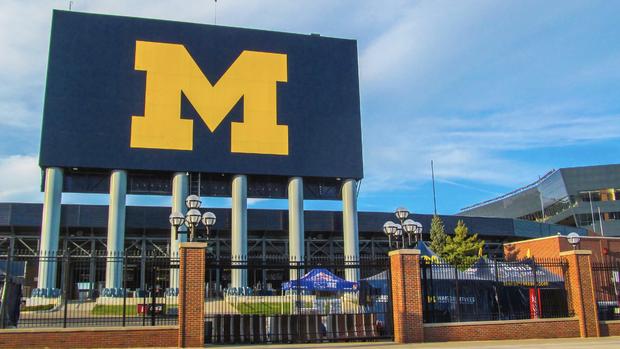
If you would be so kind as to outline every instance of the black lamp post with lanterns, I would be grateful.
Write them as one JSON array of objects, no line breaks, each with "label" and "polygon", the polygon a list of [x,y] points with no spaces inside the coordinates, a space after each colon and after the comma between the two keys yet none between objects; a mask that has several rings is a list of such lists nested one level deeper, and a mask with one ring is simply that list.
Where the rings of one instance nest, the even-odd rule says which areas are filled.
[{"label": "black lamp post with lanterns", "polygon": [[190,231],[189,241],[192,242],[196,239],[196,230],[201,222],[206,228],[205,238],[208,240],[210,236],[210,228],[213,227],[216,222],[216,215],[211,212],[206,212],[202,215],[199,209],[201,204],[200,198],[196,195],[189,195],[185,202],[188,210],[185,216],[179,212],[172,212],[169,217],[169,221],[175,232],[175,239],[178,239],[178,229],[184,224]]},{"label": "black lamp post with lanterns", "polygon": [[394,214],[400,223],[401,224],[390,221],[385,222],[383,226],[383,231],[388,237],[390,249],[392,248],[394,242],[394,248],[404,248],[408,246],[411,246],[422,240],[422,233],[423,227],[421,223],[417,222],[412,219],[408,218],[410,213],[405,207],[399,207]]}]

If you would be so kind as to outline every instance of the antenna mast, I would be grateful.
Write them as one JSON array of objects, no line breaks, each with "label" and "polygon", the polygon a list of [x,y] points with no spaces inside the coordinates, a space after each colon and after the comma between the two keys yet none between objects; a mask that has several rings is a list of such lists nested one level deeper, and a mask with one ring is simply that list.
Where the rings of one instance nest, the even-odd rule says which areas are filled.
[{"label": "antenna mast", "polygon": [[431,164],[432,180],[433,197],[434,211],[434,215],[437,215],[436,196],[435,184],[434,169],[434,165],[433,160],[431,160]]},{"label": "antenna mast", "polygon": [[215,7],[213,8],[215,9],[214,12],[214,25],[218,24],[217,23],[217,0],[214,0]]}]

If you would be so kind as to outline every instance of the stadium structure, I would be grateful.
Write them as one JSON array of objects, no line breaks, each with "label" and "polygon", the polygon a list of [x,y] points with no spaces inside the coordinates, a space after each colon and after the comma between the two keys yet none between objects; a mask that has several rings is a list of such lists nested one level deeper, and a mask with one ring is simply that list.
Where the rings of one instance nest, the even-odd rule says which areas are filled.
[{"label": "stadium structure", "polygon": [[[72,254],[84,256],[94,256],[108,249],[108,207],[91,205],[62,205],[59,235],[59,246]],[[486,242],[485,253],[492,256],[501,256],[503,251],[502,243],[561,234],[565,235],[575,230],[585,236],[585,229],[576,229],[559,225],[545,224],[517,219],[468,217],[446,215],[441,217],[448,233],[452,233],[458,220],[462,219],[472,233],[477,233]],[[125,234],[122,252],[139,257],[144,263],[151,254],[173,254],[168,217],[171,207],[145,207],[127,206],[126,211]],[[42,214],[42,204],[10,203],[0,203],[0,256],[13,255],[36,255],[42,246],[40,237]],[[253,260],[268,260],[271,256],[289,256],[288,214],[286,210],[270,210],[248,209],[248,256]],[[342,211],[306,211],[304,217],[304,259],[308,261],[340,258],[344,253]],[[383,223],[388,220],[395,220],[393,212],[358,212],[360,258],[373,259],[383,259],[390,249],[386,235],[381,231]],[[209,209],[219,217],[210,234],[209,255],[216,257],[230,258],[231,253],[231,209]],[[93,257],[89,275],[84,275],[83,279],[88,280],[98,288],[105,288],[105,264],[99,264]],[[128,288],[143,288],[147,272],[137,264],[129,267]],[[413,219],[424,224],[423,237],[427,240],[432,215],[412,214]],[[29,270],[30,275],[36,274],[36,270]],[[252,284],[254,280],[250,275],[248,282]]]},{"label": "stadium structure", "polygon": [[563,168],[551,171],[538,180],[531,184],[499,197],[464,208],[458,214],[466,216],[512,218],[584,228],[597,235],[610,236],[620,236],[620,164],[609,164],[607,165]]}]

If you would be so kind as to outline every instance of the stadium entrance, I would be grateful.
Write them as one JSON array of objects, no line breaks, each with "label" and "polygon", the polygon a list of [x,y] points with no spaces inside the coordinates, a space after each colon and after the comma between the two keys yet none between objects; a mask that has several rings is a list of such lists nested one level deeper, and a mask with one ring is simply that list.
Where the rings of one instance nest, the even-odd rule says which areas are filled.
[{"label": "stadium entrance", "polygon": [[[286,257],[250,260],[246,263],[238,263],[233,260],[210,258],[206,261],[205,330],[205,344],[280,343],[300,343],[334,341],[391,339],[393,335],[389,260],[385,258],[356,260],[348,258],[334,259],[316,259],[309,262],[301,261],[291,265]],[[230,279],[236,273],[248,273],[252,287],[233,287]],[[359,275],[358,281],[347,281],[347,274]]]}]

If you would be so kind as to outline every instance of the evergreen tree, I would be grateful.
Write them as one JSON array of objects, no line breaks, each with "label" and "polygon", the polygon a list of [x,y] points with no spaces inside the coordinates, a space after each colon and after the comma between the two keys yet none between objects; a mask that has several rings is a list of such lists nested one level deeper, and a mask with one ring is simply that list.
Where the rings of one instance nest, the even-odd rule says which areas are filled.
[{"label": "evergreen tree", "polygon": [[477,234],[469,235],[468,229],[463,221],[459,220],[454,231],[455,232],[454,236],[448,236],[442,257],[449,263],[457,267],[462,270],[464,270],[472,266],[479,258],[479,254],[484,245],[484,240],[478,240]]},{"label": "evergreen tree", "polygon": [[445,232],[445,227],[440,217],[436,215],[434,215],[431,222],[430,235],[430,249],[436,253],[440,256],[443,255],[448,236]]}]

